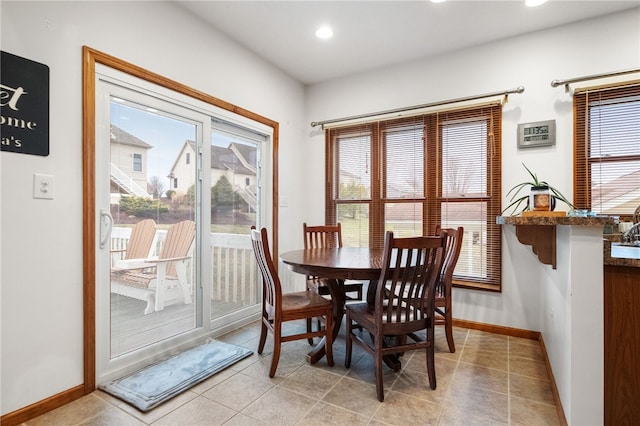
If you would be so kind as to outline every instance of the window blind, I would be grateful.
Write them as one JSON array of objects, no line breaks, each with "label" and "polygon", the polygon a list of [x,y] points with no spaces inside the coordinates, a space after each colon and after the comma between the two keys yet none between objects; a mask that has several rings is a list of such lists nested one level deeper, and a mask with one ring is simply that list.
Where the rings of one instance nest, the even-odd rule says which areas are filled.
[{"label": "window blind", "polygon": [[385,231],[391,230],[398,236],[431,235],[438,224],[444,227],[464,226],[465,230],[465,242],[454,276],[456,285],[500,291],[501,287],[500,227],[495,224],[495,217],[500,215],[501,207],[501,105],[496,103],[399,119],[388,120],[326,130],[326,160],[327,185],[326,192],[326,223],[341,222],[344,245],[382,247]]},{"label": "window blind", "polygon": [[618,215],[628,221],[640,203],[640,82],[634,81],[614,86],[590,88],[577,91],[574,96],[574,157],[575,168],[574,191],[576,208],[589,209],[599,214]]}]

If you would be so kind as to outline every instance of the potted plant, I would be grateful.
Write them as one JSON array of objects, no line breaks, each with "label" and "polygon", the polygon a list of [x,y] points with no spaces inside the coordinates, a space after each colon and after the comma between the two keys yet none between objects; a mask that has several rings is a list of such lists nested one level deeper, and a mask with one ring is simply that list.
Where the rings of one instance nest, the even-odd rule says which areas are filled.
[{"label": "potted plant", "polygon": [[[512,208],[511,215],[519,214],[523,211],[534,210],[554,210],[556,200],[560,200],[573,209],[576,207],[558,190],[545,181],[539,180],[537,176],[523,163],[523,165],[531,177],[532,181],[523,182],[516,185],[507,192],[507,197],[512,196],[509,200],[510,204],[502,211],[504,212]],[[530,194],[520,195],[521,189],[530,187]],[[518,210],[524,203],[523,210]]]}]

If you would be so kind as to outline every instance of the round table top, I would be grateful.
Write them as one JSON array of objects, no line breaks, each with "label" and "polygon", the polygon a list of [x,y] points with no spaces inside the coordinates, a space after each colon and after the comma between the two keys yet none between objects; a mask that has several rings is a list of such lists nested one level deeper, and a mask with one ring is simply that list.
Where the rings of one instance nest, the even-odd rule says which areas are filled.
[{"label": "round table top", "polygon": [[382,249],[376,249],[352,247],[336,248],[304,249],[286,252],[280,255],[280,260],[289,266],[292,271],[303,274],[338,279],[375,280],[379,278],[382,267]]}]

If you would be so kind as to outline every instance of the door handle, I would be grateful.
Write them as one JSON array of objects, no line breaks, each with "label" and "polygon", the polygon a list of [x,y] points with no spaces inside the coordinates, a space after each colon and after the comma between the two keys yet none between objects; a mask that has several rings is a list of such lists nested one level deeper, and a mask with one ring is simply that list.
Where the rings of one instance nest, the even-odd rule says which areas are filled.
[{"label": "door handle", "polygon": [[113,225],[113,219],[110,213],[106,209],[101,209],[100,212],[100,249],[104,249],[106,245],[110,238]]}]

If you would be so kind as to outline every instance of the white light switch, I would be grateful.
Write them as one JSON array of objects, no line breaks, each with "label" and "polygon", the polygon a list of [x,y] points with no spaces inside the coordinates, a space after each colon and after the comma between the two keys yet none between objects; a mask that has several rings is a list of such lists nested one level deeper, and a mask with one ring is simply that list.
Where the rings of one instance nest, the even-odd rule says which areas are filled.
[{"label": "white light switch", "polygon": [[55,180],[53,175],[34,174],[33,198],[40,199],[54,199],[54,182]]}]

